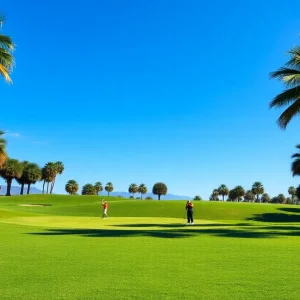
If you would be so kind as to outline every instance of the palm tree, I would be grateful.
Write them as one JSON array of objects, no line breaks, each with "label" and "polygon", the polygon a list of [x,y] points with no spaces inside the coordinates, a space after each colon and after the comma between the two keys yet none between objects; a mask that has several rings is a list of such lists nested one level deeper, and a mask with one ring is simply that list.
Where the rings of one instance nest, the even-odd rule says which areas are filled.
[{"label": "palm tree", "polygon": [[258,203],[259,201],[259,195],[264,193],[264,188],[261,182],[254,182],[252,186],[252,191],[255,196],[256,194],[257,200]]},{"label": "palm tree", "polygon": [[238,203],[239,202],[240,202],[242,197],[246,196],[245,195],[245,191],[243,187],[239,185],[234,188],[234,189],[236,193]]},{"label": "palm tree", "polygon": [[46,182],[47,184],[47,195],[49,192],[49,184],[53,182],[57,174],[57,167],[56,163],[50,162],[43,167],[42,172],[42,179],[44,180],[43,189],[43,194],[44,192],[44,186]]},{"label": "palm tree", "polygon": [[296,194],[296,188],[292,186],[290,188],[289,186],[288,192],[291,196],[291,198],[294,204],[295,201],[294,201],[296,197],[295,198]]},{"label": "palm tree", "polygon": [[218,194],[222,196],[223,201],[224,201],[224,197],[229,195],[229,190],[225,184],[221,184],[218,189]]},{"label": "palm tree", "polygon": [[16,181],[19,182],[17,183],[21,185],[21,188],[20,195],[23,195],[24,191],[24,187],[26,183],[27,184],[26,178],[24,172],[26,168],[26,167],[29,163],[28,161],[25,161],[21,162],[23,166],[23,170],[22,175],[20,178],[16,178]]},{"label": "palm tree", "polygon": [[25,167],[23,173],[23,175],[25,179],[26,184],[28,184],[27,190],[27,194],[29,194],[31,185],[34,184],[41,179],[42,175],[42,172],[39,166],[35,163],[28,163]]},{"label": "palm tree", "polygon": [[283,204],[286,202],[286,198],[283,194],[279,194],[277,197],[277,199],[278,203]]},{"label": "palm tree", "polygon": [[96,190],[94,186],[95,185],[89,184],[87,184],[83,186],[82,191],[82,195],[96,195]]},{"label": "palm tree", "polygon": [[282,113],[277,121],[280,128],[285,129],[288,124],[295,116],[299,114],[300,108],[300,46],[294,47],[288,52],[291,56],[289,61],[285,65],[285,66],[270,74],[271,78],[276,78],[283,82],[286,87],[286,90],[276,96],[270,103],[270,108],[281,108],[284,106],[288,106],[286,110]]},{"label": "palm tree", "polygon": [[94,186],[96,190],[97,195],[99,195],[97,194],[103,190],[103,188],[102,183],[100,182],[96,182]]},{"label": "palm tree", "polygon": [[20,178],[22,175],[23,170],[24,166],[23,167],[22,163],[15,159],[8,158],[1,169],[0,170],[0,176],[6,180],[7,184],[7,191],[6,196],[11,196],[11,188],[12,180],[18,178]]},{"label": "palm tree", "polygon": [[113,184],[110,182],[108,182],[105,187],[105,189],[108,193],[108,197],[111,191],[112,192],[114,189]]},{"label": "palm tree", "polygon": [[[3,78],[7,81],[5,82],[12,82],[12,81],[9,75],[11,71],[14,64],[14,57],[12,56],[12,52],[14,49],[14,45],[10,37],[5,35],[0,34],[0,73]],[[1,27],[4,21],[4,17],[0,15],[0,27]]]},{"label": "palm tree", "polygon": [[59,173],[60,176],[63,172],[64,170],[64,164],[61,162],[59,161],[54,163],[56,167],[56,173],[52,181],[51,185],[50,194],[52,194],[55,183],[56,177]]},{"label": "palm tree", "polygon": [[245,195],[244,198],[247,202],[253,202],[255,200],[255,196],[253,192],[250,190],[248,190]]},{"label": "palm tree", "polygon": [[72,195],[75,195],[77,192],[79,188],[78,183],[74,180],[69,180],[65,186],[65,188],[66,192]]},{"label": "palm tree", "polygon": [[261,202],[266,203],[270,202],[271,200],[270,196],[266,193],[264,193],[261,198]]},{"label": "palm tree", "polygon": [[[291,156],[292,160],[294,157],[294,159],[291,165],[291,171],[293,176],[299,176],[300,174],[300,153],[296,153]],[[300,144],[296,145],[296,147],[299,151],[300,149]]]},{"label": "palm tree", "polygon": [[154,184],[152,191],[153,194],[158,195],[158,200],[160,200],[161,196],[162,195],[166,195],[167,193],[167,188],[166,184],[165,184],[161,182],[158,182]]},{"label": "palm tree", "polygon": [[141,195],[141,201],[143,199],[142,195],[147,193],[147,188],[145,184],[140,184],[138,188],[138,191]]},{"label": "palm tree", "polygon": [[130,185],[128,189],[128,191],[134,198],[135,193],[139,192],[138,191],[138,186],[134,183],[130,184]]},{"label": "palm tree", "polygon": [[5,162],[7,158],[6,149],[6,140],[1,137],[1,136],[5,134],[3,131],[0,131],[0,169],[1,167]]}]

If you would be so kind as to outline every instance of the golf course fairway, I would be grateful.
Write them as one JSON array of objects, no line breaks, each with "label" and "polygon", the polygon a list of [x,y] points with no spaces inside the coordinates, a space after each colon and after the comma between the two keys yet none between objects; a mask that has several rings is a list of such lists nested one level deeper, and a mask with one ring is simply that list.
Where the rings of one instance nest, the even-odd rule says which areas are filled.
[{"label": "golf course fairway", "polygon": [[185,201],[155,201],[129,200],[111,197],[102,197],[109,202],[108,219],[102,219],[101,197],[90,196],[28,195],[24,196],[0,197],[0,299],[161,299],[288,299],[299,299],[298,286],[298,279],[300,272],[300,207],[290,205],[208,202],[204,201],[194,202],[195,210],[195,225],[185,226]]}]

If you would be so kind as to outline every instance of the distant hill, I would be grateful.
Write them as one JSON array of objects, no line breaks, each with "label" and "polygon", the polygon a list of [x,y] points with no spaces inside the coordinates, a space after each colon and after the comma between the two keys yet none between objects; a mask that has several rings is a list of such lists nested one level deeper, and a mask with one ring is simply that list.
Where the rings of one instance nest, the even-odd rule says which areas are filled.
[{"label": "distant hill", "polygon": [[[12,186],[11,189],[11,194],[14,195],[19,195],[21,190],[21,187],[19,186]],[[30,194],[41,194],[42,192],[42,191],[34,187],[31,187],[30,190]],[[1,187],[0,195],[5,195],[7,190],[7,187],[2,185],[0,185]],[[28,193],[27,192],[27,185],[24,189],[24,194]]]},{"label": "distant hill", "polygon": [[[161,196],[161,200],[190,200],[193,198],[186,196],[170,194],[166,194],[168,195]],[[128,198],[132,195],[127,192],[116,192],[118,191],[110,193],[111,196],[115,196],[116,197],[121,196],[125,198]],[[157,195],[155,195],[151,193],[147,193],[143,195],[143,199],[146,197],[152,197],[153,199],[157,199]],[[107,193],[106,191],[102,191],[99,195],[107,195]],[[140,197],[140,193],[136,193],[134,197]]]}]

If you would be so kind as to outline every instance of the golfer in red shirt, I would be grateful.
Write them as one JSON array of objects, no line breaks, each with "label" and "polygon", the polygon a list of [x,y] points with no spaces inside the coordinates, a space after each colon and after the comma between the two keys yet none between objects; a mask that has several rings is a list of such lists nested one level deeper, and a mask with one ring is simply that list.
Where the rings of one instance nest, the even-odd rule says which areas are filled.
[{"label": "golfer in red shirt", "polygon": [[106,201],[105,202],[103,198],[102,200],[103,210],[103,218],[108,217],[107,213],[108,205]]}]

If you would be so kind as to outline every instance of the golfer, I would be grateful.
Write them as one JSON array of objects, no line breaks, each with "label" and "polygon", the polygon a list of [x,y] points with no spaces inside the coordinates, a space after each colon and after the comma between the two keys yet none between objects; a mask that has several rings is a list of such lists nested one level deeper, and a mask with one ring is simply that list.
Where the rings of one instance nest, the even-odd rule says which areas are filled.
[{"label": "golfer", "polygon": [[103,218],[108,217],[107,213],[108,205],[106,201],[105,202],[103,198],[102,200],[103,212]]},{"label": "golfer", "polygon": [[188,200],[186,205],[187,219],[187,225],[193,225],[193,204],[190,199],[189,202]]}]

